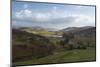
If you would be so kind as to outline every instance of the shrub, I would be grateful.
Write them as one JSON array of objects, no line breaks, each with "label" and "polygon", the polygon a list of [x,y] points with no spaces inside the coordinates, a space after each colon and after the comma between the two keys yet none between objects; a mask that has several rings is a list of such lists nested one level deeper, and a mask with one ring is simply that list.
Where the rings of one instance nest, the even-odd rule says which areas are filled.
[{"label": "shrub", "polygon": [[[60,43],[63,47],[67,46],[65,45],[68,44],[71,39],[75,37],[74,36],[72,33],[63,33],[62,37],[63,35],[63,39]],[[70,48],[72,45],[69,45]]]},{"label": "shrub", "polygon": [[73,45],[71,44],[69,44],[67,49],[70,50],[74,49]]}]

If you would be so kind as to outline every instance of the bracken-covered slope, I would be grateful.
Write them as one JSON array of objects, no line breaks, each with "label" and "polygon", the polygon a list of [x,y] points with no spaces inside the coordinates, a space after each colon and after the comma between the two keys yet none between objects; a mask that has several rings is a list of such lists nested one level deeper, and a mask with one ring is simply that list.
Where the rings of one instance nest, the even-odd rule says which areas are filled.
[{"label": "bracken-covered slope", "polygon": [[[84,27],[79,27],[81,28],[75,27],[64,29],[63,28],[63,32],[67,34],[67,33],[71,33],[76,36],[83,37],[95,37],[96,35],[96,27],[93,27],[88,26]],[[67,31],[66,32],[66,30],[67,30]]]},{"label": "bracken-covered slope", "polygon": [[54,48],[54,47],[49,41],[47,38],[39,35],[37,35],[23,31],[22,31],[18,29],[13,29],[12,32],[12,49],[13,61],[16,62],[17,61],[29,59],[33,57],[34,58],[42,57],[52,53],[52,51]]},{"label": "bracken-covered slope", "polygon": [[75,32],[86,29],[91,28],[93,27],[91,26],[85,26],[81,27],[69,27],[61,30],[59,31],[66,32]]},{"label": "bracken-covered slope", "polygon": [[91,37],[95,37],[96,33],[96,27],[91,27],[91,28],[80,30],[76,32],[74,32],[75,35],[80,36]]}]

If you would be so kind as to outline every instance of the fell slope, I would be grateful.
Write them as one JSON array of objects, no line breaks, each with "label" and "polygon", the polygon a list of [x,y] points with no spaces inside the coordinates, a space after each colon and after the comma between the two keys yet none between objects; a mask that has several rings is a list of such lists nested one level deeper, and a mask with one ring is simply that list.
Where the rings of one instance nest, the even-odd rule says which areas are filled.
[{"label": "fell slope", "polygon": [[48,39],[42,36],[34,34],[19,30],[20,29],[13,29],[12,32],[12,48],[13,60],[14,62],[22,60],[24,60],[32,58],[32,57],[37,58],[44,56],[45,56],[52,53],[52,51],[54,48],[54,46],[50,43]]}]

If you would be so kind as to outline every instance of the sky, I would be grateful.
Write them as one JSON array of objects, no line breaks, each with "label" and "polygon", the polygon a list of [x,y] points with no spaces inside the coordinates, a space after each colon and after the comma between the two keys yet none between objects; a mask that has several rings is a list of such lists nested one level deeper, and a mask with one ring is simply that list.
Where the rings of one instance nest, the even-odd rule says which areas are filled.
[{"label": "sky", "polygon": [[32,27],[37,26],[45,28],[54,28],[59,30],[62,29],[69,27],[75,27],[90,26],[95,26],[95,6],[77,5],[65,4],[61,4],[47,3],[27,2],[14,2],[13,0],[12,5],[12,26],[15,27]]}]

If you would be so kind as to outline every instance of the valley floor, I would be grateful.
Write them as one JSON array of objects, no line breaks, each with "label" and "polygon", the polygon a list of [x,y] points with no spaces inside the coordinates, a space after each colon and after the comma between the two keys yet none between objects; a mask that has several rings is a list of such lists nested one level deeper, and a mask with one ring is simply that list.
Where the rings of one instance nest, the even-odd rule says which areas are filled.
[{"label": "valley floor", "polygon": [[91,48],[93,49],[79,49],[69,50],[65,50],[55,51],[52,55],[48,55],[48,56],[37,59],[33,59],[25,61],[16,62],[17,65],[22,65],[35,64],[33,65],[40,64],[45,64],[58,63],[64,63],[75,62],[88,61],[95,61],[96,60],[96,56],[95,49]]}]

